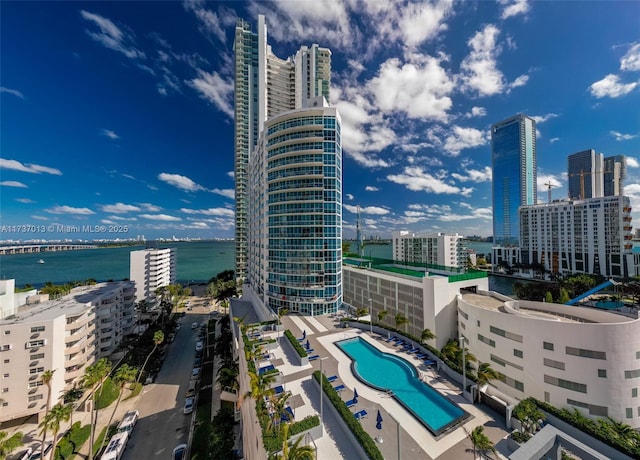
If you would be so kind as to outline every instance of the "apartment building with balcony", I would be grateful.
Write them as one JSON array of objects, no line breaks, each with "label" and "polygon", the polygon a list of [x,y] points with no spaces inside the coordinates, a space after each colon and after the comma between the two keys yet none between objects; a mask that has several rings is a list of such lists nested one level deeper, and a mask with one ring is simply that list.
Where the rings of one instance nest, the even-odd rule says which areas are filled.
[{"label": "apartment building with balcony", "polygon": [[463,236],[459,234],[446,234],[441,232],[422,235],[417,234],[406,231],[399,231],[392,234],[393,259],[400,261],[444,266],[445,267],[464,267],[467,258],[463,242]]},{"label": "apartment building with balcony", "polygon": [[491,385],[513,398],[520,400],[531,396],[560,408],[577,409],[589,418],[610,417],[628,424],[636,429],[640,427],[640,336],[638,332],[640,320],[604,310],[550,303],[515,300],[497,293],[478,290],[474,293],[467,291],[460,294],[457,301],[459,335],[465,338],[468,348],[480,362],[490,363],[500,374],[499,380],[492,380]]},{"label": "apartment building with balcony", "polygon": [[143,300],[154,298],[156,290],[161,287],[167,286],[176,282],[176,276],[177,252],[175,248],[165,248],[161,249],[147,249],[130,252],[130,280],[135,282],[136,292],[136,302]]},{"label": "apartment building with balcony", "polygon": [[[70,294],[58,299],[22,305],[12,314],[0,321],[0,423],[14,423],[34,415],[42,416],[47,404],[47,389],[42,380],[42,374],[48,370],[54,371],[51,383],[51,405],[55,405],[65,392],[79,383],[87,367],[101,357],[108,357],[117,349],[123,338],[133,328],[133,309],[136,289],[131,281],[83,286],[72,290]],[[110,316],[114,317],[112,321],[102,323]]]},{"label": "apartment building with balcony", "polygon": [[635,276],[638,272],[638,266],[633,254],[631,205],[629,197],[617,195],[576,200],[564,200],[551,203],[520,207],[520,238],[521,260],[523,264],[542,263],[547,271],[564,274],[582,273],[597,274],[607,277],[626,277]]}]

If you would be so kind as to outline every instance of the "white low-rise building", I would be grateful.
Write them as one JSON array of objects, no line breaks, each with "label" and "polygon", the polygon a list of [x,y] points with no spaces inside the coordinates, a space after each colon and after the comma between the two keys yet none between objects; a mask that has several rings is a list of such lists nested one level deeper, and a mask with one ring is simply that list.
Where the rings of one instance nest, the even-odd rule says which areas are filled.
[{"label": "white low-rise building", "polygon": [[392,234],[393,259],[399,261],[414,263],[418,263],[448,267],[464,267],[467,258],[466,249],[463,244],[463,236],[459,234],[432,233],[423,235],[413,233],[406,231],[399,231]]},{"label": "white low-rise building", "polygon": [[0,423],[39,414],[47,407],[47,389],[42,380],[42,374],[46,371],[54,371],[51,383],[51,405],[55,405],[65,392],[79,383],[87,367],[101,357],[108,357],[118,348],[124,336],[132,331],[135,288],[131,281],[122,281],[75,288],[67,295],[58,299],[20,307],[11,315],[0,320],[0,394],[1,402]]},{"label": "white low-rise building", "polygon": [[478,293],[464,292],[458,298],[458,322],[460,335],[464,336],[470,350],[480,362],[487,362],[501,374],[501,381],[491,381],[499,390],[518,400],[531,396],[561,408],[577,408],[588,417],[610,417],[636,428],[640,428],[640,320],[603,310],[548,303],[517,300],[495,293],[478,291]]}]

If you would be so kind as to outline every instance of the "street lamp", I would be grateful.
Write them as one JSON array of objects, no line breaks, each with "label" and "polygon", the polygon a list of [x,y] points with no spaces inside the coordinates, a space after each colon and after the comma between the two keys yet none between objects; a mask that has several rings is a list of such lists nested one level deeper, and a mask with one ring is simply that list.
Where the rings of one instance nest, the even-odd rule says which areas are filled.
[{"label": "street lamp", "polygon": [[466,381],[466,373],[465,352],[465,340],[464,336],[460,336],[459,338],[461,350],[462,350],[462,354],[463,386],[463,392],[462,394],[465,399]]},{"label": "street lamp", "polygon": [[323,368],[323,364],[322,364],[324,360],[328,359],[328,357],[325,357],[320,359],[320,416],[321,436],[325,435],[324,434],[323,415],[323,389],[324,379]]},{"label": "street lamp", "polygon": [[369,304],[370,322],[370,332],[371,336],[373,336],[372,327],[373,316],[372,315],[372,300],[370,297],[368,300]]},{"label": "street lamp", "polygon": [[281,323],[280,310],[285,307],[281,306],[279,307],[277,307],[277,314],[278,318],[277,329],[278,335],[277,333],[278,341],[280,341],[280,335]]}]

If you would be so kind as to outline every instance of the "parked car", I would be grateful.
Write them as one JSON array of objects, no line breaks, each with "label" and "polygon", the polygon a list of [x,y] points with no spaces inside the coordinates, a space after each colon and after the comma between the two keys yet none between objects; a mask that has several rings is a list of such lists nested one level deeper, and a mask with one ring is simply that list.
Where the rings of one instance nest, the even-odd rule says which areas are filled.
[{"label": "parked car", "polygon": [[28,448],[28,449],[17,457],[18,460],[28,460],[33,450],[32,448]]},{"label": "parked car", "polygon": [[195,367],[192,371],[191,380],[195,380],[199,379],[200,375],[200,372],[201,368],[199,367]]},{"label": "parked car", "polygon": [[175,339],[175,333],[170,333],[167,338],[167,342],[170,343],[172,343]]},{"label": "parked car", "polygon": [[193,412],[195,398],[193,397],[189,397],[185,399],[185,402],[183,412],[185,414],[189,414]]},{"label": "parked car", "polygon": [[198,324],[197,322],[193,322],[191,326],[192,330],[194,330],[198,328]]},{"label": "parked car", "polygon": [[202,363],[202,359],[200,357],[196,357],[194,361],[194,367],[200,367]]},{"label": "parked car", "polygon": [[44,450],[44,456],[42,457],[41,455],[42,451],[40,447],[39,447],[33,452],[29,458],[29,460],[39,460],[44,457],[45,458],[47,458],[49,453],[54,445],[52,443],[48,443],[50,444],[47,444]]},{"label": "parked car", "polygon": [[186,457],[187,445],[185,444],[180,444],[173,449],[172,458],[172,460],[184,460]]},{"label": "parked car", "polygon": [[195,346],[195,348],[196,352],[201,351],[203,350],[204,346],[202,341],[198,341]]}]

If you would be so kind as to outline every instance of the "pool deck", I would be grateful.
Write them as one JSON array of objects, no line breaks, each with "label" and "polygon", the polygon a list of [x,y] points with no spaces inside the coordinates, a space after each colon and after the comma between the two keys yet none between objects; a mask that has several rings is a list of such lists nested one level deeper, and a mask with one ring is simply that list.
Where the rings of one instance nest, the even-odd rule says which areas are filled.
[{"label": "pool deck", "polygon": [[[322,357],[323,372],[327,376],[335,375],[339,377],[332,385],[342,384],[346,388],[340,393],[344,401],[352,399],[354,387],[359,392],[358,404],[351,409],[354,413],[365,409],[368,415],[360,423],[373,438],[381,437],[383,442],[378,444],[384,458],[397,459],[397,420],[401,426],[400,443],[403,458],[450,460],[462,458],[469,455],[466,450],[472,447],[467,435],[477,426],[484,425],[486,433],[498,449],[497,458],[505,458],[509,455],[504,438],[508,433],[502,420],[490,411],[484,411],[482,406],[470,404],[462,398],[460,387],[439,375],[437,371],[427,367],[418,359],[387,343],[375,334],[372,338],[367,330],[338,328],[338,323],[334,318],[320,317],[284,316],[281,322],[297,337],[301,337],[304,330],[314,353]],[[428,429],[392,397],[359,381],[351,370],[351,359],[336,346],[335,342],[354,337],[360,337],[382,352],[393,354],[414,365],[423,380],[457,404],[471,416],[463,425],[435,438]],[[274,353],[273,362],[282,374],[285,389],[302,396],[303,404],[296,408],[296,420],[319,411],[319,395],[311,384],[309,375],[312,370],[320,370],[320,360],[315,361],[305,366],[294,366],[280,346]],[[325,436],[315,442],[319,449],[320,458],[349,458],[346,437],[340,431],[325,408]],[[383,418],[383,430],[376,430],[376,416],[379,409]]]}]

